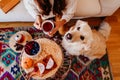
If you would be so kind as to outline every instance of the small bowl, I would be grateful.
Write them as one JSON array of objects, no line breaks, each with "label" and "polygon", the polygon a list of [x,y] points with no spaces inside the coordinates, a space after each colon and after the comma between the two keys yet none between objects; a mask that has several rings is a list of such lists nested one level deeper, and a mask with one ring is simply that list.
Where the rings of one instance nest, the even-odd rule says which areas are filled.
[{"label": "small bowl", "polygon": [[45,20],[45,22],[44,20],[41,26],[43,27],[41,27],[44,33],[47,34],[52,31],[53,27],[54,29],[54,25],[53,21],[49,20]]},{"label": "small bowl", "polygon": [[41,46],[38,42],[34,41],[30,41],[27,43],[26,44],[24,48],[25,53],[29,56],[32,57],[34,57],[38,55],[41,51]]}]

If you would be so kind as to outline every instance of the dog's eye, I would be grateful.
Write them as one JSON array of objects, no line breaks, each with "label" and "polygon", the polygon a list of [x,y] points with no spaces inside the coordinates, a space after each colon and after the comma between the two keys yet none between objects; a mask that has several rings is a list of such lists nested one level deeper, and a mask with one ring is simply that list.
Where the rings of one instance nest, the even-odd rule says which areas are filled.
[{"label": "dog's eye", "polygon": [[72,36],[69,32],[66,36],[66,39],[71,40],[72,38]]},{"label": "dog's eye", "polygon": [[84,40],[84,36],[80,36],[80,39],[83,40]]},{"label": "dog's eye", "polygon": [[80,27],[77,27],[77,30],[80,30]]}]

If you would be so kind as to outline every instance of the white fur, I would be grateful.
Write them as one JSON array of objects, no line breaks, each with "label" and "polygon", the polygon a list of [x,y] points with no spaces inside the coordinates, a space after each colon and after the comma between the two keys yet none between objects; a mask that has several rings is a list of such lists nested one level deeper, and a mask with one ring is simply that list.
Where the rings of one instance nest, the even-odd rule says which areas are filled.
[{"label": "white fur", "polygon": [[[67,32],[66,33],[63,38],[62,45],[68,52],[69,54],[74,55],[84,55],[90,58],[91,59],[97,58],[101,58],[106,52],[106,40],[108,37],[110,33],[111,28],[110,27],[106,22],[105,24],[105,22],[101,24],[99,31],[93,30],[91,30],[91,29],[87,22],[86,22],[79,20],[78,20],[75,25],[76,26],[74,26]],[[70,40],[66,39],[66,35],[69,33],[72,34],[72,39]],[[84,36],[84,40],[81,40],[80,37],[81,35]],[[80,27],[80,30],[77,30],[77,27]]]}]

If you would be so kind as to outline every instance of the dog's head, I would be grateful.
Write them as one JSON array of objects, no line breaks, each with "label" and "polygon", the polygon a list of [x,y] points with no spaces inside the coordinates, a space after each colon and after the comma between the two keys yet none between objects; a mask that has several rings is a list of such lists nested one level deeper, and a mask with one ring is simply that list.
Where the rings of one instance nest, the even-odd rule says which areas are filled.
[{"label": "dog's head", "polygon": [[78,20],[74,26],[70,28],[71,29],[67,32],[66,33],[63,38],[63,39],[66,43],[67,44],[74,44],[74,43],[83,46],[81,45],[85,45],[82,47],[86,50],[89,49],[93,40],[92,31],[90,27],[87,22],[79,20]]}]

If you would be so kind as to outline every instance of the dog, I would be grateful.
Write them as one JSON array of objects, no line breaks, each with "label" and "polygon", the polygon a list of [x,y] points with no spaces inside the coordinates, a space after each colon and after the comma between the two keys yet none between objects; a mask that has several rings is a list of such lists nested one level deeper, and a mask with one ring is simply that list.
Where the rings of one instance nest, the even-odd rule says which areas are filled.
[{"label": "dog", "polygon": [[111,29],[110,25],[106,22],[102,22],[98,31],[96,30],[92,30],[88,24],[87,22],[80,20],[78,20],[75,25],[68,30],[63,37],[62,44],[62,45],[66,50],[69,54],[79,56],[79,55],[83,55],[89,58],[90,59],[101,58],[106,52],[106,42],[108,38],[108,37],[110,34]]}]

